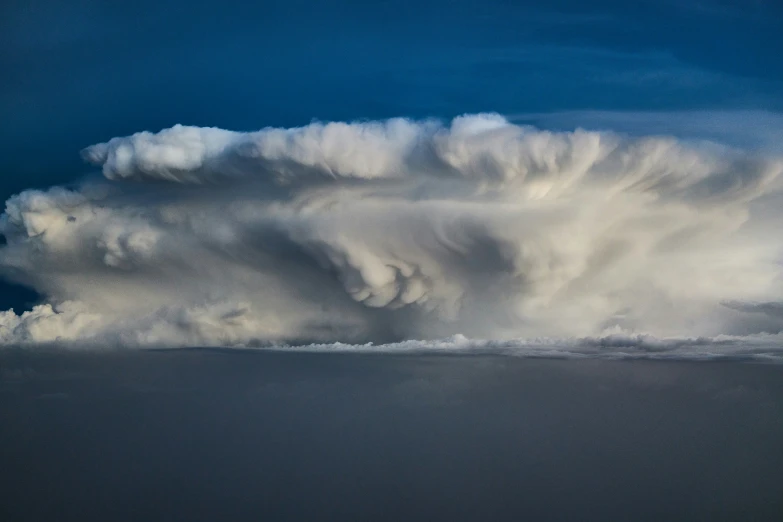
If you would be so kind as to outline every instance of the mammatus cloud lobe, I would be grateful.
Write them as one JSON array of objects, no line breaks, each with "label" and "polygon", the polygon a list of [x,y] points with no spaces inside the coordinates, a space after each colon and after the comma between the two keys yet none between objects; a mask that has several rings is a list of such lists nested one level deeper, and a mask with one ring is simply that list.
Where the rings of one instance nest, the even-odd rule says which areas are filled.
[{"label": "mammatus cloud lobe", "polygon": [[181,126],[114,139],[84,149],[83,158],[101,168],[106,180],[86,182],[77,190],[26,191],[8,200],[0,227],[8,243],[0,249],[0,268],[4,277],[33,286],[45,301],[21,315],[9,310],[0,314],[0,339],[4,344],[66,342],[145,346],[244,345],[309,341],[359,343],[441,338],[459,334],[529,347],[533,339],[581,339],[634,338],[638,334],[691,339],[744,335],[770,342],[783,330],[781,272],[781,159],[760,152],[704,143],[688,144],[666,137],[632,138],[605,132],[547,132],[515,125],[494,114],[458,117],[449,124],[401,119],[378,122],[313,124],[296,129],[267,129],[250,133]]}]

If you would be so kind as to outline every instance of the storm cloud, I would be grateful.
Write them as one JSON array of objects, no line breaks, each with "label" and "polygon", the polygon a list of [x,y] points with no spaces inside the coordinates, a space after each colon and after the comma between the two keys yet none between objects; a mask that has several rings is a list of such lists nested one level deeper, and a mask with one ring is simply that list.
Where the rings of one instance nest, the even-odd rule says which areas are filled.
[{"label": "storm cloud", "polygon": [[[449,122],[398,120],[314,124],[292,129],[269,128],[249,133],[178,125],[156,133],[143,132],[87,147],[81,155],[104,173],[71,189],[28,190],[9,199],[0,227],[7,241],[0,249],[0,272],[8,279],[33,287],[43,298],[32,310],[0,312],[0,339],[4,344],[67,342],[135,346],[241,346],[316,343],[336,349],[343,343],[391,343],[414,339],[470,343],[479,348],[495,341],[524,354],[541,345],[585,353],[598,346],[620,354],[619,345],[645,354],[663,346],[697,355],[705,344],[735,353],[740,339],[767,354],[783,330],[780,222],[783,160],[772,152],[658,136],[643,137],[592,131],[550,132],[513,124],[495,113],[461,116]],[[757,303],[772,311],[758,322]]]}]

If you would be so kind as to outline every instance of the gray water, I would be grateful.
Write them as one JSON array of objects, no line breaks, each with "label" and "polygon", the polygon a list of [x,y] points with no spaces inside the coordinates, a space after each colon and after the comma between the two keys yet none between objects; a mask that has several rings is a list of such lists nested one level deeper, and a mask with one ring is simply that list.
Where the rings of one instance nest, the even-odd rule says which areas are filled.
[{"label": "gray water", "polygon": [[316,354],[205,350],[59,353],[5,350],[0,353],[0,521],[56,521],[431,520],[651,520],[783,520],[783,365],[633,361],[534,360],[500,356]]}]

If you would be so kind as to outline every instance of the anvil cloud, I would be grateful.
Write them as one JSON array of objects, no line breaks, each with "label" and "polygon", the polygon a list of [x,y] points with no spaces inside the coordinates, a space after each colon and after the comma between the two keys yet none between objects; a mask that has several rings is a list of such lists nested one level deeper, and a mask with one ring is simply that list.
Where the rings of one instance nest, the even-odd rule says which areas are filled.
[{"label": "anvil cloud", "polygon": [[534,339],[570,338],[595,339],[638,339],[639,334],[668,338],[774,338],[783,330],[780,220],[783,161],[770,153],[659,136],[637,137],[580,130],[554,133],[512,124],[497,114],[460,116],[449,123],[400,119],[374,122],[316,123],[293,129],[269,128],[249,133],[177,125],[157,133],[142,132],[85,148],[83,158],[102,169],[105,179],[85,181],[76,189],[28,190],[8,200],[0,229],[7,241],[0,249],[0,274],[37,289],[43,301],[28,312],[0,312],[0,341],[5,344],[65,342],[134,346],[273,345],[283,343],[380,343],[454,336],[514,341],[521,351]]}]

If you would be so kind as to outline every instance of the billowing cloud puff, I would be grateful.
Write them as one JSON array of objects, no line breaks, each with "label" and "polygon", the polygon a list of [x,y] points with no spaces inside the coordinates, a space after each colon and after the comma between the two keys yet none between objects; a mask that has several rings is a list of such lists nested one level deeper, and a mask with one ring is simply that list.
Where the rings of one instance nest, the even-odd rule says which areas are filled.
[{"label": "billowing cloud puff", "polygon": [[777,229],[780,219],[781,159],[758,152],[702,143],[688,144],[666,137],[632,138],[605,132],[547,132],[512,124],[496,114],[458,117],[448,125],[399,119],[377,122],[313,124],[295,129],[265,129],[251,134],[179,125],[157,133],[143,132],[86,148],[82,157],[102,169],[107,181],[86,183],[78,190],[27,191],[8,200],[0,228],[8,243],[0,249],[0,270],[5,277],[34,287],[44,298],[32,311],[0,313],[0,340],[4,343],[68,342],[142,346],[261,345],[289,342],[388,342],[464,335],[492,339],[517,339],[515,346],[531,346],[529,339],[566,338],[604,339],[607,331],[668,337],[774,335],[783,331],[781,269],[783,242]]}]

